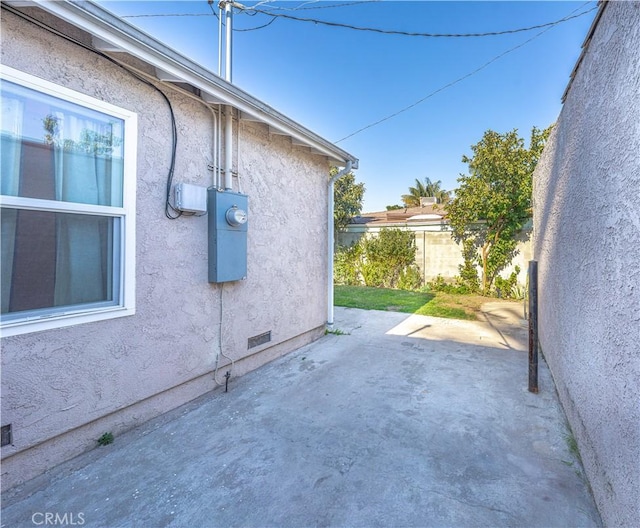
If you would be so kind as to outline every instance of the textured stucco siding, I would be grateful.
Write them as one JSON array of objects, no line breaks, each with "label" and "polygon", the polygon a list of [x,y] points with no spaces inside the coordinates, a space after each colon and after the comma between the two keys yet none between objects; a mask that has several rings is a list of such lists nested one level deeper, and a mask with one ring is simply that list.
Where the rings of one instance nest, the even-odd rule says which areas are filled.
[{"label": "textured stucco siding", "polygon": [[[221,339],[224,354],[235,361],[231,375],[235,377],[322,335],[326,314],[326,224],[328,161],[255,123],[234,120],[234,169],[238,171],[241,190],[249,196],[248,279],[220,286],[207,283],[207,217],[184,217],[172,222],[164,217],[164,194],[170,158],[170,120],[168,107],[160,95],[112,63],[3,11],[2,28],[2,63],[20,70],[138,113],[136,315],[2,339],[2,423],[12,423],[15,445],[2,448],[3,487],[10,487],[93,446],[103,432],[117,433],[178,406],[216,387],[212,374]],[[179,134],[175,181],[210,186],[213,177],[206,164],[212,160],[213,116],[201,103],[165,87],[174,109]],[[247,338],[271,330],[271,342],[248,350]],[[223,356],[219,381],[230,367]]]},{"label": "textured stucco siding", "polygon": [[563,109],[534,176],[534,251],[539,264],[539,331],[541,347],[552,371],[562,403],[578,443],[586,473],[605,524],[609,526],[640,526],[640,3],[610,2],[604,12],[567,96]]}]

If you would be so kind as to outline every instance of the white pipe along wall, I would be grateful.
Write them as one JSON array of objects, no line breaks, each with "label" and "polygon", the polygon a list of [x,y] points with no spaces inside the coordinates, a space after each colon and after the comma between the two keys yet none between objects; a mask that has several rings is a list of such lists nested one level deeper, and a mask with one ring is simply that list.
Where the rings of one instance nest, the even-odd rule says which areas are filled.
[{"label": "white pipe along wall", "polygon": [[[232,190],[232,157],[233,137],[232,133],[233,127],[233,109],[229,104],[225,108],[225,157],[224,180],[224,191]],[[226,27],[225,60],[225,80],[232,83],[232,35],[233,13],[233,6],[231,1],[224,3]]]},{"label": "white pipe along wall", "polygon": [[337,180],[350,172],[354,163],[350,160],[346,162],[345,167],[335,175],[329,179],[328,186],[328,268],[327,291],[328,311],[327,324],[328,328],[332,328],[334,321],[334,288],[333,279],[334,257],[334,184]]}]

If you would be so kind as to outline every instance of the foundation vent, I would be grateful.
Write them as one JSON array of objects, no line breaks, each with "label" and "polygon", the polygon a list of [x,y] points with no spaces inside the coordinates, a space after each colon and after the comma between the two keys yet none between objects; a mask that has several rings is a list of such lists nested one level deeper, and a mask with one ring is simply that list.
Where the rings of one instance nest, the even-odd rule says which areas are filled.
[{"label": "foundation vent", "polygon": [[1,426],[0,431],[1,440],[0,445],[3,446],[10,445],[13,443],[12,434],[12,424]]},{"label": "foundation vent", "polygon": [[269,331],[264,333],[248,338],[248,349],[250,349],[269,342],[271,341],[271,331]]}]

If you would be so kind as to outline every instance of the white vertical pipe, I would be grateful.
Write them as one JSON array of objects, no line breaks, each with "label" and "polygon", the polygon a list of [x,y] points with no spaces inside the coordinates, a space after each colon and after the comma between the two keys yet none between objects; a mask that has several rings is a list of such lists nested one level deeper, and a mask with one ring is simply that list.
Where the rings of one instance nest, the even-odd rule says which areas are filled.
[{"label": "white vertical pipe", "polygon": [[220,183],[219,180],[218,162],[219,150],[219,120],[218,116],[215,111],[211,106],[207,105],[212,114],[213,118],[213,135],[212,148],[213,162],[212,160],[213,167],[213,171],[212,184],[213,188],[219,188]]},{"label": "white vertical pipe", "polygon": [[[232,190],[232,170],[233,148],[233,108],[228,104],[225,108],[225,158],[224,181],[224,190]],[[226,35],[225,64],[225,80],[232,83],[232,25],[233,7],[231,2],[225,2]]]},{"label": "white vertical pipe", "polygon": [[233,152],[232,148],[233,144],[233,122],[232,107],[228,104],[225,108],[225,158],[224,181],[224,190],[232,190],[232,166]]},{"label": "white vertical pipe", "polygon": [[347,161],[346,166],[329,180],[328,191],[328,249],[327,253],[328,263],[327,298],[328,305],[327,312],[327,324],[328,328],[332,328],[334,323],[334,287],[333,280],[334,258],[334,182],[351,171],[352,165],[352,161]]},{"label": "white vertical pipe", "polygon": [[[218,76],[222,76],[222,18],[222,12],[220,8],[218,18],[219,27],[218,36]],[[222,3],[218,6],[221,7]]]},{"label": "white vertical pipe", "polygon": [[232,83],[232,29],[233,7],[231,2],[226,2],[225,5],[226,40],[225,55],[225,80]]},{"label": "white vertical pipe", "polygon": [[222,184],[222,173],[220,165],[221,165],[220,161],[222,156],[222,131],[221,127],[222,109],[222,105],[218,104],[217,108],[218,112],[218,117],[217,154],[218,164],[216,168],[216,180],[217,184],[215,188],[220,189]]}]

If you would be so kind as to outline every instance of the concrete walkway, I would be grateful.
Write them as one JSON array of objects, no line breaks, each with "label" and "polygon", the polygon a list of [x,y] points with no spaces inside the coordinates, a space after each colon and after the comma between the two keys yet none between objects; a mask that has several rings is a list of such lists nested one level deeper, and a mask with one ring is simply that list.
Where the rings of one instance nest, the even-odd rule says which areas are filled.
[{"label": "concrete walkway", "polygon": [[568,447],[568,433],[547,366],[541,361],[540,395],[527,392],[526,326],[499,306],[485,309],[487,322],[467,322],[387,312],[336,309],[336,327],[349,335],[330,335],[231,383],[229,393],[216,391],[64,465],[4,497],[2,527],[44,526],[45,513],[66,515],[67,525],[91,527],[255,527],[360,526],[364,527],[491,526],[601,526],[578,460]]}]

